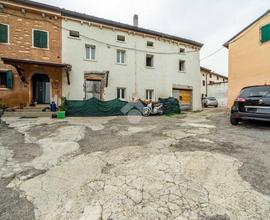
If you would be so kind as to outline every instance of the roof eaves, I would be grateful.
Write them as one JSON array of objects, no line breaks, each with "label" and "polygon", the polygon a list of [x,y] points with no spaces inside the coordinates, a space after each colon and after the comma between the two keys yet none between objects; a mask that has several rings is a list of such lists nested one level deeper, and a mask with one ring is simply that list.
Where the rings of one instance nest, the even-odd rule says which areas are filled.
[{"label": "roof eaves", "polygon": [[219,74],[207,68],[201,66],[200,69],[209,73],[210,74],[222,77],[223,78],[228,79],[228,77],[221,74]]},{"label": "roof eaves", "polygon": [[200,69],[207,72],[211,72],[213,71],[209,69],[201,66]]},{"label": "roof eaves", "polygon": [[80,19],[94,22],[102,24],[109,25],[121,28],[135,31],[147,34],[165,38],[193,45],[194,46],[201,48],[203,47],[203,44],[192,40],[179,37],[151,30],[138,27],[131,25],[118,22],[106,19],[93,16],[73,11],[46,4],[33,1],[29,0],[13,0],[14,2],[31,6],[43,9],[51,10],[52,11],[61,13],[63,16],[72,17]]},{"label": "roof eaves", "polygon": [[106,19],[88,15],[86,14],[81,13],[68,10],[64,9],[62,9],[61,12],[63,16],[71,17],[88,21],[90,21],[106,25],[110,25],[112,26],[130,30],[139,32],[147,34],[154,35],[160,37],[167,38],[172,40],[179,41],[196,46],[200,48],[204,45],[203,44],[195,41],[179,37],[155,31],[134,26],[127,24],[122,23]]},{"label": "roof eaves", "polygon": [[247,26],[238,33],[225,43],[222,45],[227,48],[228,48],[231,41],[233,40],[238,36],[248,29],[260,20],[269,13],[270,13],[270,9],[268,10],[261,16],[254,21],[249,25]]},{"label": "roof eaves", "polygon": [[61,12],[61,8],[54,6],[46,4],[33,1],[29,0],[13,0],[15,3],[22,4],[29,6],[36,7],[42,9],[44,9],[60,13]]}]

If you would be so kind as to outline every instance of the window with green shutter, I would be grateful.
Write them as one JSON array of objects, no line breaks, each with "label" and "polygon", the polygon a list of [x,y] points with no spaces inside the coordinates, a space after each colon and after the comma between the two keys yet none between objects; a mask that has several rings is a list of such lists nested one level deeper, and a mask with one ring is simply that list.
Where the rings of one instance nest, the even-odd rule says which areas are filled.
[{"label": "window with green shutter", "polygon": [[264,43],[270,41],[270,24],[266,25],[262,27],[261,28],[261,42]]},{"label": "window with green shutter", "polygon": [[6,75],[7,88],[12,89],[13,87],[13,75],[12,71],[8,71],[7,70]]},{"label": "window with green shutter", "polygon": [[0,88],[7,88],[12,89],[13,87],[13,74],[11,70],[7,71],[0,72]]},{"label": "window with green shutter", "polygon": [[37,48],[48,48],[48,32],[38,30],[34,30],[33,33],[33,46]]},{"label": "window with green shutter", "polygon": [[0,24],[0,43],[8,43],[8,25],[2,24]]}]

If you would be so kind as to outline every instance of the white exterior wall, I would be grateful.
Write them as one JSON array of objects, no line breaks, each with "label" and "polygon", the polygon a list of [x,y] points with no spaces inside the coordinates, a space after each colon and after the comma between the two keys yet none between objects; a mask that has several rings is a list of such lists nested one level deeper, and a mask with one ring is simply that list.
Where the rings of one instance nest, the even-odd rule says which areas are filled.
[{"label": "white exterior wall", "polygon": [[228,84],[227,82],[225,83],[220,83],[216,84],[208,85],[208,97],[214,97],[218,100],[219,106],[223,107],[227,107],[228,91]]},{"label": "white exterior wall", "polygon": [[[209,87],[210,82],[217,83],[223,83],[228,81],[228,79],[221,76],[215,75],[215,73],[211,73],[212,74],[212,78],[210,78],[210,74],[209,72],[202,70],[201,71],[201,94],[205,96],[207,93],[208,88],[206,87]],[[205,81],[205,85],[203,87],[203,81]],[[209,95],[208,96],[209,98]]]},{"label": "white exterior wall", "polygon": [[[71,86],[66,83],[66,77],[63,77],[63,94],[67,99],[74,100],[83,100],[85,95],[83,86],[84,84],[84,71],[109,71],[109,77],[108,86],[105,90],[104,99],[109,100],[117,98],[116,88],[121,87],[126,88],[126,100],[130,101],[134,96],[138,98],[145,99],[145,89],[154,89],[154,99],[172,97],[173,84],[185,86],[189,86],[193,88],[193,111],[201,110],[201,79],[200,70],[199,51],[189,48],[185,48],[186,51],[195,51],[191,53],[167,55],[161,54],[154,54],[154,68],[146,67],[146,54],[151,54],[151,52],[175,53],[179,52],[180,46],[170,43],[149,38],[103,28],[92,26],[75,21],[63,19],[62,23],[63,27],[62,40],[62,61],[72,65],[72,70],[70,74],[70,78]],[[89,61],[85,60],[85,44],[96,45],[96,61]],[[116,63],[116,53],[117,49],[122,49],[126,51],[126,64],[120,65]],[[91,38],[91,40],[81,36],[79,40],[69,37],[69,30],[79,31],[81,35]],[[179,60],[186,60],[186,72],[179,72]],[[126,43],[116,42],[117,34],[126,36]],[[154,48],[150,48],[145,45],[148,40],[154,42]],[[150,51],[149,53],[127,49],[122,48],[124,47]],[[118,46],[109,46],[101,42]]]}]

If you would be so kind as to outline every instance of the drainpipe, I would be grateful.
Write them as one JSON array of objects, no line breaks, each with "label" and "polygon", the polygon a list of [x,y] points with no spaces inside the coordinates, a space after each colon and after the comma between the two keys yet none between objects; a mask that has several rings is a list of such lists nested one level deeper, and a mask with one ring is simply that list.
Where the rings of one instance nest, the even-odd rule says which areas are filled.
[{"label": "drainpipe", "polygon": [[135,57],[134,61],[135,59],[134,63],[135,61],[134,65],[135,63],[134,72],[135,82],[134,83],[135,89],[134,87],[135,91],[135,94],[136,98],[138,94],[137,93],[137,47],[136,38],[135,40]]},{"label": "drainpipe", "polygon": [[208,97],[208,72],[206,75],[206,97]]}]

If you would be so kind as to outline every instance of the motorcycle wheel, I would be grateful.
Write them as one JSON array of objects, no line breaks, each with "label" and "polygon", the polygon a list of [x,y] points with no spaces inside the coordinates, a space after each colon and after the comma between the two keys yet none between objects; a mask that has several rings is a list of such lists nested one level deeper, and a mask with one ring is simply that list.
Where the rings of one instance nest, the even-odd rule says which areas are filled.
[{"label": "motorcycle wheel", "polygon": [[144,108],[146,109],[143,109],[143,115],[146,116],[150,116],[150,110],[148,108]]}]

